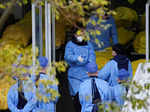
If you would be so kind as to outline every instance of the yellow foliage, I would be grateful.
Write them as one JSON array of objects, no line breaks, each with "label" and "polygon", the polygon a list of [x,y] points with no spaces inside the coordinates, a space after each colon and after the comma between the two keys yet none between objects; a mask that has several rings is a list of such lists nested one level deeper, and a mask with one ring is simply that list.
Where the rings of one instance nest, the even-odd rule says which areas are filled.
[{"label": "yellow foliage", "polygon": [[12,72],[12,64],[14,64],[16,59],[17,59],[17,57],[23,50],[23,49],[16,45],[3,45],[5,46],[1,46],[0,49],[1,53],[0,51],[0,71],[2,72],[1,76],[3,74],[12,75],[11,70]]},{"label": "yellow foliage", "polygon": [[32,34],[32,20],[30,14],[27,14],[24,19],[23,19],[17,23],[9,26],[7,27],[3,34],[2,39],[6,44],[14,43],[15,44],[24,46],[28,45],[29,41],[31,40]]},{"label": "yellow foliage", "polygon": [[6,75],[3,79],[0,79],[0,109],[3,110],[7,109],[8,108],[7,101],[7,96],[9,89],[15,82],[12,78]]},{"label": "yellow foliage", "polygon": [[115,9],[115,10],[117,14],[113,16],[115,17],[114,18],[116,22],[117,26],[130,26],[133,24],[131,23],[138,20],[138,16],[135,10],[132,9],[127,7],[119,7]]},{"label": "yellow foliage", "polygon": [[23,67],[21,68],[19,67],[17,68],[12,66],[12,64],[18,64],[20,63],[16,61],[19,54],[22,53],[23,55],[23,57],[21,59],[21,63],[25,65],[31,65],[32,63],[32,55],[31,51],[28,52],[23,50],[19,45],[18,47],[15,43],[14,45],[12,44],[5,44],[1,46],[0,47],[0,52],[1,50],[0,55],[0,109],[6,109],[8,108],[7,103],[7,94],[10,87],[11,86],[16,82],[14,80],[13,82],[12,76],[17,75],[19,76],[20,74],[28,72],[26,71],[28,70]]},{"label": "yellow foliage", "polygon": [[111,48],[107,48],[106,51],[100,52],[97,51],[96,54],[96,62],[98,65],[98,69],[101,69],[103,66],[104,68],[104,66],[112,57],[112,49]]},{"label": "yellow foliage", "polygon": [[91,22],[94,27],[96,25],[96,21],[95,20],[91,20],[93,21]]},{"label": "yellow foliage", "polygon": [[[32,38],[32,23],[31,12],[30,12],[25,15],[24,19],[23,19],[15,24],[8,26],[4,32],[1,40],[2,43],[0,44],[9,44],[20,45],[24,47],[26,47],[31,40]],[[60,18],[57,22],[56,20],[56,47],[60,47],[61,45],[65,43],[65,35],[66,27],[64,23]],[[45,28],[43,24],[43,37],[45,37]],[[44,18],[44,15],[43,16]]]},{"label": "yellow foliage", "polygon": [[147,61],[145,59],[142,59],[134,61],[130,64],[132,64],[133,75],[135,75],[135,73],[140,62],[141,63],[145,63]]},{"label": "yellow foliage", "polygon": [[[56,28],[55,29],[56,30],[56,33],[55,34],[56,34],[55,42],[56,41],[56,47],[60,47],[61,45],[65,44],[65,40],[66,40],[66,35],[65,35],[65,32],[66,32],[66,27],[64,23],[61,22],[61,20],[59,19],[60,21],[56,21]],[[44,46],[44,50],[45,50],[45,27],[43,28],[43,41],[44,41],[43,47]],[[44,54],[46,54],[44,53]],[[44,51],[45,52],[45,51]]]},{"label": "yellow foliage", "polygon": [[145,54],[146,50],[145,52],[146,48],[146,39],[145,41],[146,37],[145,31],[143,31],[138,34],[137,35],[133,43],[133,46],[136,52],[141,54]]},{"label": "yellow foliage", "polygon": [[81,30],[78,30],[76,34],[79,35],[81,35]]},{"label": "yellow foliage", "polygon": [[128,43],[130,40],[134,38],[135,32],[130,31],[122,27],[118,27],[120,28],[117,28],[118,33],[118,37],[119,43],[124,44]]},{"label": "yellow foliage", "polygon": [[65,27],[64,23],[62,23],[56,22],[56,47],[60,47],[63,43],[64,45],[66,38],[65,40],[66,35],[65,37],[66,25]]},{"label": "yellow foliage", "polygon": [[102,33],[98,30],[96,30],[96,35],[100,35]]}]

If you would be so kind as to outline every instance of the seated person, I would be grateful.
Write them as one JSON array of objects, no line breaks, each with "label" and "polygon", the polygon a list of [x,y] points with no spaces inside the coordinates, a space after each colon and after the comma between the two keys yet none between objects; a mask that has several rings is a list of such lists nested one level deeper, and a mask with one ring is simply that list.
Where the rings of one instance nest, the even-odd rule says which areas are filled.
[{"label": "seated person", "polygon": [[[40,94],[43,99],[45,97],[49,99],[52,95],[51,94],[46,92],[46,90],[50,90],[51,89],[57,92],[58,92],[58,88],[57,85],[53,84],[54,85],[49,85],[48,88],[43,87],[45,86],[40,82],[42,80],[51,80],[49,76],[46,74],[46,70],[48,65],[48,59],[46,57],[40,56],[38,59],[41,69],[41,71],[34,79],[36,80],[34,80],[35,82],[40,81],[39,82],[38,85],[36,85],[38,93]],[[42,99],[43,100],[38,100],[36,107],[38,107],[32,112],[55,112],[55,108],[58,98],[59,97],[55,97],[57,98],[51,99],[46,102]]]},{"label": "seated person", "polygon": [[24,75],[23,77],[25,78],[20,79],[16,77],[15,79],[17,80],[17,83],[13,85],[10,89],[8,93],[7,98],[8,107],[11,112],[32,112],[32,111],[36,106],[37,101],[35,95],[35,90],[34,85],[32,88],[30,84],[31,90],[30,92],[29,90],[28,83],[25,81],[28,81],[28,75]]},{"label": "seated person", "polygon": [[98,112],[98,108],[97,105],[103,103],[107,102],[111,102],[111,88],[107,82],[103,80],[97,78],[98,72],[98,68],[96,63],[88,63],[86,67],[87,67],[87,72],[88,70],[87,74],[90,78],[86,80],[82,83],[81,84],[79,90],[79,97],[80,103],[82,107],[82,108],[81,112]]},{"label": "seated person", "polygon": [[129,78],[131,81],[132,77],[132,68],[131,63],[130,61],[124,53],[124,50],[122,45],[120,44],[116,44],[112,46],[112,55],[115,57],[109,61],[98,73],[98,77],[108,82],[110,86],[114,86],[118,84],[117,77],[120,70],[127,71],[129,72]]},{"label": "seated person", "polygon": [[68,42],[65,49],[65,53],[64,58],[67,63],[68,63],[69,67],[68,72],[68,76],[69,86],[70,94],[72,97],[73,101],[76,111],[77,112],[81,112],[80,108],[80,104],[78,98],[78,94],[80,83],[81,83],[85,80],[89,78],[87,75],[86,71],[86,64],[91,62],[95,62],[96,60],[95,53],[93,48],[90,42],[84,40],[84,32],[82,29],[80,34],[76,33],[78,32],[78,29],[75,29],[74,34],[74,35],[71,41]]},{"label": "seated person", "polygon": [[128,91],[128,86],[123,85],[123,83],[126,83],[127,82],[129,77],[129,73],[127,71],[123,71],[123,70],[119,72],[118,77],[118,85],[117,85],[113,87],[112,88],[112,100],[115,101],[118,106],[123,106],[124,102],[124,98]]},{"label": "seated person", "polygon": [[[91,22],[88,23],[87,28],[86,28],[88,32],[90,32],[94,30],[95,31],[97,30],[101,32],[100,34],[97,34],[96,37],[94,37],[95,35],[91,34],[90,37],[90,41],[92,44],[94,48],[94,50],[99,51],[101,51],[108,47],[110,47],[110,46],[118,43],[118,36],[116,28],[115,22],[112,16],[108,15],[107,16],[107,12],[105,10],[103,15],[100,15],[98,14],[91,16],[90,20]],[[102,16],[103,20],[103,21],[100,22],[102,23],[98,23],[99,19],[99,16]],[[99,44],[96,43],[95,39],[98,39],[99,40]],[[96,25],[93,25],[92,22],[93,21],[97,22],[96,23]],[[111,42],[111,37],[112,39],[112,45]],[[106,29],[103,27],[107,27]]]}]

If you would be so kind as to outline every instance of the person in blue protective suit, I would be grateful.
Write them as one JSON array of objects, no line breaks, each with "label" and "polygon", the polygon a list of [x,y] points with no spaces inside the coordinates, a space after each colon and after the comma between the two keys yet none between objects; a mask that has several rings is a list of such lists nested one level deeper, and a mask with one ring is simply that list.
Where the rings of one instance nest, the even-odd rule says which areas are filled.
[{"label": "person in blue protective suit", "polygon": [[16,77],[17,81],[17,83],[12,86],[9,91],[7,97],[7,101],[8,107],[11,112],[32,112],[35,107],[36,107],[36,103],[37,101],[35,95],[35,89],[33,85],[31,87],[31,82],[30,85],[31,91],[29,91],[28,82],[25,82],[28,80],[25,80],[28,77],[26,76],[27,77],[23,78],[24,80],[20,80],[20,79]]},{"label": "person in blue protective suit", "polygon": [[[90,41],[92,44],[95,50],[98,51],[104,50],[105,48],[110,47],[110,46],[118,43],[118,36],[116,28],[115,22],[112,16],[108,16],[106,12],[105,14],[100,16],[102,16],[103,19],[100,24],[98,23],[99,19],[99,17],[100,15],[96,14],[98,15],[94,15],[90,17],[90,20],[91,22],[88,23],[87,28],[86,28],[89,33],[94,30],[95,31],[97,30],[101,32],[99,35],[97,34],[95,39],[94,35],[91,35],[90,33]],[[97,44],[95,40],[97,38],[99,40],[99,44]],[[93,25],[92,22],[93,21],[97,22],[96,23],[96,25]],[[111,37],[112,39],[112,44],[111,41]],[[103,11],[105,12],[107,11]]]},{"label": "person in blue protective suit", "polygon": [[117,77],[119,78],[117,78],[118,84],[116,86],[112,87],[112,101],[115,101],[117,105],[121,107],[122,105],[123,107],[124,102],[124,98],[126,95],[128,91],[128,86],[127,85],[123,85],[123,84],[128,82],[128,79],[130,75],[129,72],[128,72],[125,70],[121,70],[118,75]]},{"label": "person in blue protective suit", "polygon": [[126,56],[124,53],[124,49],[122,45],[120,44],[116,44],[112,46],[112,55],[115,57],[112,59],[99,71],[98,76],[100,78],[108,82],[110,86],[114,86],[118,84],[117,77],[118,73],[122,71],[126,71],[129,72],[129,78],[131,81],[132,77],[132,66],[130,61]]},{"label": "person in blue protective suit", "polygon": [[90,78],[86,80],[82,83],[81,84],[79,90],[79,96],[80,102],[82,106],[82,108],[81,112],[98,112],[98,105],[101,104],[107,103],[111,103],[112,97],[111,92],[111,88],[107,82],[101,79],[97,78],[98,74],[98,68],[96,63],[88,63],[87,65],[87,69],[88,73],[87,74]]},{"label": "person in blue protective suit", "polygon": [[[77,34],[77,29],[75,29],[74,32],[74,36],[71,41],[68,42],[65,49],[65,53],[64,57],[65,61],[69,64],[68,77],[69,83],[69,87],[70,93],[73,98],[73,99],[77,99],[78,97],[78,92],[80,84],[81,83],[86,79],[88,78],[86,71],[87,73],[86,64],[88,64],[90,62],[95,62],[96,60],[96,58],[94,50],[90,42],[83,40],[83,32],[82,32],[79,34]],[[73,105],[77,105],[76,103]],[[79,110],[76,111],[80,111],[80,108]],[[73,101],[76,102],[75,100]],[[80,101],[76,101],[78,102]]]},{"label": "person in blue protective suit", "polygon": [[[41,101],[38,100],[38,101],[36,105],[36,110],[35,108],[33,112],[55,112],[55,108],[58,98],[57,96],[55,99],[56,100],[51,100],[47,102]],[[31,79],[35,81],[34,82],[40,81],[39,82],[41,81],[39,80],[51,80],[50,78],[46,73],[46,68],[48,64],[48,59],[46,57],[40,56],[38,59],[40,66],[42,69],[40,73],[35,77]],[[42,83],[38,83],[40,84],[36,85],[38,91],[42,96],[43,97],[47,97],[47,98],[51,97],[51,94],[50,93],[46,93],[46,91],[43,84]],[[58,89],[57,85],[51,85],[47,88],[52,89],[56,91],[58,91]]]}]

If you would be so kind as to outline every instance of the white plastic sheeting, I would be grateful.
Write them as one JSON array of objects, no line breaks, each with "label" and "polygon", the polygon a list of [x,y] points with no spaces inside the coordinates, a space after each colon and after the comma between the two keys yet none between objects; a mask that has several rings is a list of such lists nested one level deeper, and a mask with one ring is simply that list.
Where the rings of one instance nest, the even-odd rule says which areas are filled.
[{"label": "white plastic sheeting", "polygon": [[[126,100],[124,105],[128,105],[122,109],[122,112],[150,112],[150,90],[143,90],[138,93],[140,94],[136,94],[136,95],[131,92],[131,88],[133,87],[130,87],[129,91],[127,96],[136,96],[134,97],[138,99],[142,99],[142,100],[146,98],[146,101],[145,101],[147,109],[146,110],[143,106],[141,109],[136,109],[138,108],[133,109],[132,106],[131,102],[127,101]],[[146,63],[144,64],[140,63],[135,74],[133,81],[135,81],[143,87],[147,84],[150,84],[150,73],[148,73],[148,69],[150,68],[150,63]],[[134,89],[136,89],[135,87]]]}]

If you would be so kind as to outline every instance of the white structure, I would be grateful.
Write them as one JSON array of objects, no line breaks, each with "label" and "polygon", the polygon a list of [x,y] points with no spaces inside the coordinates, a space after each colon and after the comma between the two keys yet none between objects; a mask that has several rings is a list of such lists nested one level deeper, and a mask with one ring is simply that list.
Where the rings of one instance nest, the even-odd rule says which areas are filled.
[{"label": "white structure", "polygon": [[[141,85],[143,88],[148,84],[150,84],[150,65],[149,61],[150,55],[149,57],[150,53],[150,45],[149,41],[150,42],[149,38],[150,34],[150,30],[149,28],[150,24],[149,19],[150,21],[150,0],[149,0],[146,5],[146,63],[140,63],[135,74],[133,81],[136,81],[136,83]],[[134,88],[132,89],[137,90],[137,88],[135,87],[130,87],[129,91],[127,96],[133,96],[138,99],[142,99],[140,100],[146,99],[145,103],[147,108],[147,109],[143,107],[140,109],[136,109],[138,108],[133,109],[132,106],[131,102],[127,101],[126,100],[124,105],[128,105],[122,109],[122,112],[150,112],[150,89],[148,90],[143,90],[141,91],[137,94],[136,95],[131,92],[131,88]]]},{"label": "white structure", "polygon": [[[143,106],[141,109],[136,109],[138,108],[133,109],[132,106],[131,102],[127,101],[126,100],[124,105],[127,105],[127,107],[124,107],[122,111],[123,112],[150,112],[150,90],[143,90],[141,91],[137,94],[136,95],[131,92],[131,88],[135,88],[133,89],[136,90],[138,89],[135,87],[130,87],[128,94],[129,98],[130,96],[134,96],[135,98],[143,100],[146,99],[146,101],[145,101],[147,109],[146,110]],[[144,89],[144,87],[146,84],[150,84],[150,73],[148,73],[148,69],[150,68],[150,63],[148,63],[144,64],[140,63],[135,74],[135,76],[133,80],[137,82],[137,84],[140,84]]]},{"label": "white structure", "polygon": [[149,22],[150,18],[150,0],[148,0],[148,2],[146,4],[146,57],[147,63],[150,57],[149,54],[150,56],[150,50],[149,52],[150,46],[150,42],[149,44],[150,40],[149,38],[150,34],[150,30],[149,25],[150,27],[150,20]]},{"label": "white structure", "polygon": [[[51,5],[51,4],[46,1],[45,2],[45,54],[46,52],[45,56],[49,59],[49,63],[52,63],[50,62],[55,61],[55,14]],[[32,3],[32,42],[33,56],[34,54],[33,59],[33,66],[35,66],[35,60],[36,56],[35,58],[36,50],[36,41],[37,43],[36,39],[38,38],[37,32],[39,32],[39,39],[40,43],[39,48],[39,55],[42,56],[43,54],[43,39],[42,34],[43,36],[42,27],[42,6],[38,6],[37,4],[38,0],[34,3]],[[36,7],[39,11],[38,15],[37,17],[36,15],[36,11],[35,13]],[[40,25],[38,27],[39,29],[35,28],[38,26],[36,25]],[[38,17],[38,20],[37,18]]]}]

